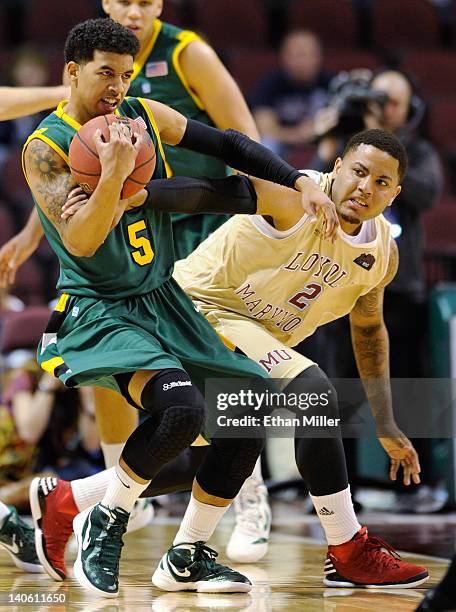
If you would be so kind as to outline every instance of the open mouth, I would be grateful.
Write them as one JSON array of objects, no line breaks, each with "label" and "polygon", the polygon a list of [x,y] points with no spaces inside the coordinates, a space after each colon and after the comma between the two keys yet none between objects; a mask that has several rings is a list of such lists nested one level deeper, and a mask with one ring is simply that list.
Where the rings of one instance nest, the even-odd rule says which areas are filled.
[{"label": "open mouth", "polygon": [[356,199],[350,199],[349,202],[352,208],[360,209],[364,209],[368,208],[368,205],[360,200]]},{"label": "open mouth", "polygon": [[114,112],[118,106],[120,102],[120,100],[116,98],[107,97],[103,99],[102,98],[101,102],[104,107],[109,111],[107,112]]},{"label": "open mouth", "polygon": [[141,31],[141,27],[137,25],[129,25],[127,26],[133,33],[137,34]]}]

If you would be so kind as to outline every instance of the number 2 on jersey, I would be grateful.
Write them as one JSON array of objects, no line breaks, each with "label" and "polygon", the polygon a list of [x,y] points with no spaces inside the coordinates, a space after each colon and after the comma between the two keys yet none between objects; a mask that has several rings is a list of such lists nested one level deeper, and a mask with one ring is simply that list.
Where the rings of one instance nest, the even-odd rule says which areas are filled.
[{"label": "number 2 on jersey", "polygon": [[152,248],[150,240],[145,236],[139,236],[138,233],[146,229],[146,224],[144,219],[128,225],[128,235],[130,244],[134,247],[138,248],[138,250],[130,252],[134,260],[138,265],[143,266],[148,264],[154,259],[154,252]]},{"label": "number 2 on jersey", "polygon": [[290,303],[299,309],[303,310],[308,307],[310,302],[318,298],[323,290],[322,286],[318,283],[309,283],[305,285],[302,291],[297,293],[288,300],[289,304]]}]

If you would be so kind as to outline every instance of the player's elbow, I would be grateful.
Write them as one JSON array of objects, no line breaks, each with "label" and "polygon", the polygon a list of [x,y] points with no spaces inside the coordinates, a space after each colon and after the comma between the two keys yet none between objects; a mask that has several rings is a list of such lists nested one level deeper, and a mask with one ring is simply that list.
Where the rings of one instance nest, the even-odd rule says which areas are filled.
[{"label": "player's elbow", "polygon": [[100,245],[95,245],[87,243],[87,244],[78,243],[77,245],[67,240],[64,243],[65,248],[72,256],[79,257],[92,257],[97,251]]}]

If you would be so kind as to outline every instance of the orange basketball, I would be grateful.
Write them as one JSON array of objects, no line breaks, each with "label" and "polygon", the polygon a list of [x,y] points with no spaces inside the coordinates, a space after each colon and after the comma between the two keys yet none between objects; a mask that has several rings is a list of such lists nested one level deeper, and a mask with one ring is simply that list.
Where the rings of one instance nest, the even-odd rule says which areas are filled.
[{"label": "orange basketball", "polygon": [[128,198],[138,192],[151,180],[156,164],[156,154],[154,145],[146,129],[143,118],[132,119],[127,117],[110,114],[99,116],[84,124],[74,137],[71,143],[69,153],[69,162],[72,174],[83,190],[89,194],[93,192],[97,185],[101,174],[101,166],[93,138],[94,133],[99,128],[105,141],[109,141],[109,125],[116,121],[128,123],[132,131],[143,135],[143,142],[136,159],[135,168],[124,183],[121,194],[122,199]]}]

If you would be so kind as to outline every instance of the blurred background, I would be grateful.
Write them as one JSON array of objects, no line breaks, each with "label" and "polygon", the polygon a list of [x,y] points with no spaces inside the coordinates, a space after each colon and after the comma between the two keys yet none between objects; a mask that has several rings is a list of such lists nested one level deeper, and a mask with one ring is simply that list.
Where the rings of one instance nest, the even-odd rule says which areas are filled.
[{"label": "blurred background", "polygon": [[[400,250],[401,264],[397,279],[386,292],[385,315],[391,338],[392,376],[397,378],[456,377],[456,290],[452,283],[456,281],[456,2],[448,0],[165,0],[162,20],[197,32],[214,47],[248,99],[264,143],[298,167],[328,171],[350,135],[365,127],[385,126],[398,134],[410,156],[410,169],[390,218]],[[65,390],[33,369],[33,351],[48,315],[47,304],[54,299],[58,264],[45,240],[34,256],[18,270],[16,285],[0,296],[0,342],[3,368],[2,389],[3,418],[0,414],[0,485],[11,486],[0,499],[19,504],[20,492],[16,485],[33,472],[48,470],[73,478],[91,473],[102,465],[94,423],[90,394]],[[84,19],[103,15],[99,0],[80,0],[62,4],[61,0],[2,0],[0,4],[0,84],[19,86],[52,85],[61,83],[64,41],[71,26]],[[425,469],[425,487],[411,493],[389,487],[385,459],[374,443],[347,444],[352,481],[362,503],[389,508],[386,498],[361,495],[366,485],[388,493],[396,510],[417,511],[417,495],[422,511],[438,511],[455,503],[456,452],[451,437],[456,435],[454,425],[447,439],[415,441]],[[0,246],[22,227],[33,205],[21,168],[22,142],[43,117],[38,115],[0,123]],[[300,347],[333,377],[356,377],[346,321],[337,321]],[[272,490],[300,493],[291,461],[264,460]],[[33,422],[40,422],[32,436],[26,420],[33,413]],[[46,405],[39,393],[41,384],[50,399]]]}]

